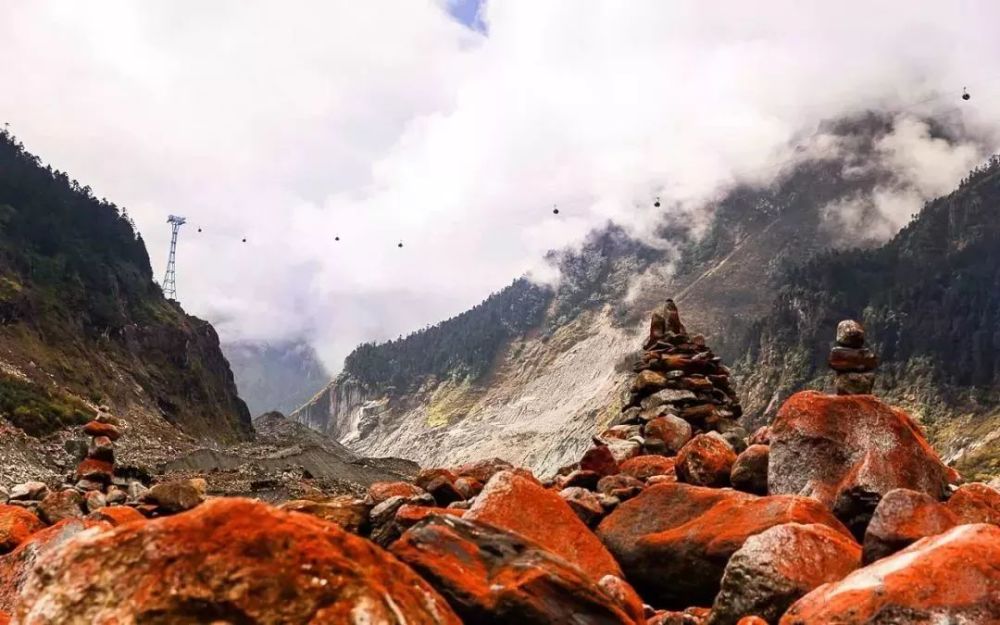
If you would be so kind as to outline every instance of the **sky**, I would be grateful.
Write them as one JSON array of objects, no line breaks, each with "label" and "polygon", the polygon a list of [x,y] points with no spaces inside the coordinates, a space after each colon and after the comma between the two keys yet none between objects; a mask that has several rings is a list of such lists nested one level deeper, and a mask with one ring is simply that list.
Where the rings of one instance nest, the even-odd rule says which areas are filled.
[{"label": "sky", "polygon": [[[0,117],[30,150],[129,211],[147,244],[156,276],[163,275],[169,242],[168,213],[188,217],[178,244],[177,289],[185,310],[214,322],[224,340],[308,340],[333,372],[360,341],[389,339],[459,313],[524,273],[553,280],[541,259],[546,251],[575,245],[591,230],[613,221],[639,237],[650,237],[662,210],[688,210],[695,220],[712,197],[738,180],[765,184],[793,154],[794,143],[825,119],[872,109],[899,112],[896,130],[883,147],[884,157],[913,179],[915,187],[861,200],[885,212],[877,237],[889,237],[926,198],[948,190],[969,168],[1000,146],[1000,4],[990,1],[775,1],[766,3],[641,0],[223,0],[0,0]],[[974,140],[958,146],[937,144],[914,115],[955,115]],[[831,206],[832,217],[849,225],[858,205]]]}]

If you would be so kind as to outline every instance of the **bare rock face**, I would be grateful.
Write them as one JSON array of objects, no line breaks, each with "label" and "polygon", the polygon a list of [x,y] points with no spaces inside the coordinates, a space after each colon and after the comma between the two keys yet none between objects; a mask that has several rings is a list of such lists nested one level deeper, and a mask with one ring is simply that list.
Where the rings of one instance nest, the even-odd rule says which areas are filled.
[{"label": "bare rock face", "polygon": [[587,574],[533,541],[496,527],[451,517],[432,516],[407,531],[391,548],[393,554],[415,570],[446,598],[453,609],[467,623],[481,625],[547,625],[561,623],[597,623],[609,625],[638,625],[643,624],[641,602],[631,589],[621,581],[612,588],[603,579],[595,581]]},{"label": "bare rock face", "polygon": [[755,615],[775,623],[791,604],[823,583],[838,581],[860,566],[861,548],[851,539],[825,525],[790,523],[776,526],[748,538],[740,549],[735,552],[727,564],[719,593],[716,597],[707,625],[736,625],[742,617]]},{"label": "bare rock face", "polygon": [[569,505],[555,492],[546,489],[525,477],[507,471],[498,473],[492,477],[464,517],[468,520],[483,522],[515,532],[532,540],[581,569],[596,581],[605,575],[621,576],[621,569],[599,540],[588,529]]},{"label": "bare rock face", "polygon": [[941,535],[923,539],[895,554],[854,572],[839,581],[819,587],[795,603],[781,619],[780,625],[845,625],[914,623],[985,624],[1000,622],[1000,528],[989,524],[959,525]]},{"label": "bare rock face", "polygon": [[144,523],[128,523],[107,531],[83,535],[41,560],[28,581],[14,616],[22,625],[89,625],[93,623],[256,623],[262,625],[301,623],[338,625],[369,622],[390,625],[461,625],[447,603],[425,582],[389,554],[330,523],[305,515],[280,511],[261,503],[237,498],[212,500],[189,512]]},{"label": "bare rock face", "polygon": [[864,529],[881,497],[895,488],[905,488],[924,493],[937,500],[942,500],[953,471],[942,463],[917,426],[903,411],[891,407],[871,396],[829,396],[813,391],[805,391],[794,395],[783,405],[771,427],[768,487],[771,494],[795,494],[813,497],[828,507],[859,536],[863,536]]},{"label": "bare rock face", "polygon": [[710,605],[718,590],[728,560],[750,537],[774,526],[787,523],[824,524],[848,538],[850,532],[821,504],[809,498],[790,496],[757,497],[731,490],[698,487],[679,483],[665,483],[648,487],[638,496],[621,504],[602,521],[597,530],[597,534],[622,566],[626,578],[648,602],[670,609],[678,609],[693,605]]},{"label": "bare rock face", "polygon": [[868,564],[898,551],[922,538],[942,533],[958,524],[958,518],[945,506],[925,494],[905,489],[896,489],[887,493],[881,500],[875,510],[864,536],[863,562]]}]

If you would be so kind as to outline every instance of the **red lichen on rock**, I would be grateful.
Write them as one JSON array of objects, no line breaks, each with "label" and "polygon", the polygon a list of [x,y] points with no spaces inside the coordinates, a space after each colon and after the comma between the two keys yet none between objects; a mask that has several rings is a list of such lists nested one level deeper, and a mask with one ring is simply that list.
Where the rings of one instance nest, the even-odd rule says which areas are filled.
[{"label": "red lichen on rock", "polygon": [[958,488],[947,501],[947,508],[954,513],[961,524],[980,523],[991,523],[995,525],[1000,525],[1000,492],[982,483],[969,483]]},{"label": "red lichen on rock", "polygon": [[131,507],[127,506],[110,506],[101,508],[89,514],[86,518],[100,521],[104,521],[108,523],[112,526],[116,526],[135,521],[146,521],[146,517]]},{"label": "red lichen on rock", "polygon": [[621,473],[641,480],[645,480],[653,476],[660,475],[675,475],[675,459],[662,456],[650,455],[645,455],[629,459],[620,465]]},{"label": "red lichen on rock", "polygon": [[906,488],[925,493],[936,499],[942,499],[952,471],[942,463],[917,426],[903,411],[891,407],[869,395],[830,396],[813,391],[804,391],[794,395],[784,403],[771,427],[768,484],[771,494],[796,494],[814,497],[832,510],[860,536],[878,501],[884,494],[896,488]]},{"label": "red lichen on rock", "polygon": [[10,553],[0,558],[0,611],[7,611],[13,614],[16,602],[20,596],[26,580],[38,561],[49,552],[54,551],[82,532],[91,528],[106,529],[110,527],[106,522],[87,519],[68,519],[37,532]]},{"label": "red lichen on rock", "polygon": [[0,504],[0,554],[8,553],[26,540],[33,534],[43,529],[45,525],[35,514],[21,507]]},{"label": "red lichen on rock", "polygon": [[460,465],[453,469],[453,473],[459,477],[466,477],[474,479],[484,484],[490,480],[495,474],[502,471],[515,469],[512,464],[504,460],[497,458],[491,458],[472,462]]},{"label": "red lichen on rock", "polygon": [[621,576],[621,570],[611,555],[562,498],[556,493],[546,489],[528,479],[510,472],[497,473],[489,482],[463,518],[487,523],[516,532],[536,542],[575,565],[596,580],[608,574]]},{"label": "red lichen on rock", "polygon": [[425,493],[423,489],[416,485],[408,482],[398,481],[393,482],[376,482],[369,486],[367,493],[367,499],[369,504],[376,505],[394,496],[401,496],[405,498],[417,497]]},{"label": "red lichen on rock", "polygon": [[902,549],[922,538],[939,534],[959,524],[958,518],[945,506],[925,494],[906,489],[894,489],[886,494],[878,504],[868,525],[864,537],[863,562],[868,564]]},{"label": "red lichen on rock", "polygon": [[850,532],[825,508],[813,499],[791,496],[757,497],[737,491],[697,487],[679,483],[650,486],[636,497],[622,504],[603,520],[596,531],[621,565],[628,580],[648,602],[670,608],[680,608],[693,603],[707,605],[714,599],[728,559],[749,537],[776,525],[792,522],[824,524],[848,537]]},{"label": "red lichen on rock", "polygon": [[421,521],[431,515],[448,515],[461,518],[465,515],[466,510],[407,504],[403,504],[396,513],[394,520],[403,528],[408,528]]},{"label": "red lichen on rock", "polygon": [[617,474],[620,470],[618,463],[609,447],[605,445],[600,445],[591,448],[586,451],[580,461],[580,469],[584,471],[592,471],[602,477],[609,475]]},{"label": "red lichen on rock", "polygon": [[821,586],[795,603],[780,621],[780,625],[857,625],[878,623],[997,623],[1000,616],[1000,527],[988,524],[959,525],[943,534],[923,539],[895,554],[854,572],[840,581]]},{"label": "red lichen on rock", "polygon": [[191,511],[143,523],[129,523],[96,535],[82,536],[40,561],[27,583],[15,613],[22,625],[146,622],[166,623],[225,622],[261,624],[300,623],[339,625],[364,621],[392,625],[461,625],[443,599],[411,570],[374,545],[332,524],[307,515],[281,511],[257,501],[236,498],[211,500]]},{"label": "red lichen on rock", "polygon": [[823,584],[839,580],[859,567],[861,560],[861,548],[853,539],[825,525],[788,523],[776,526],[748,538],[729,560],[721,584],[721,589],[715,600],[707,625],[736,625],[741,618],[755,615],[774,622],[798,599]]},{"label": "red lichen on rock", "polygon": [[99,437],[103,436],[108,438],[113,441],[117,440],[121,434],[117,427],[111,424],[97,421],[90,421],[81,428],[86,435],[93,437]]},{"label": "red lichen on rock", "polygon": [[731,446],[720,437],[709,434],[699,434],[682,447],[676,458],[676,471],[679,481],[699,486],[710,486],[719,487],[728,485],[732,468],[737,457]]},{"label": "red lichen on rock", "polygon": [[451,517],[433,516],[410,529],[391,547],[391,551],[433,585],[467,624],[486,625],[545,625],[557,623],[600,623],[608,625],[639,625],[643,622],[641,606],[625,586],[611,592],[587,574],[528,538],[494,526]]},{"label": "red lichen on rock", "polygon": [[79,463],[76,472],[76,480],[88,480],[105,484],[111,483],[114,471],[114,465],[109,462],[92,458],[87,458]]}]

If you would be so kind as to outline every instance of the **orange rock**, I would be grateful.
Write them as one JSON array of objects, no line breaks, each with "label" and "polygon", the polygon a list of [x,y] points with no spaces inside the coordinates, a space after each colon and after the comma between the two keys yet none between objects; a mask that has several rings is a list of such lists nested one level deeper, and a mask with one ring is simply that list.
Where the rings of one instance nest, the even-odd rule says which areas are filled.
[{"label": "orange rock", "polygon": [[109,423],[105,423],[97,421],[91,421],[84,425],[82,429],[85,434],[92,437],[99,437],[103,436],[108,438],[112,441],[117,440],[121,434],[117,427]]},{"label": "orange rock", "polygon": [[649,420],[646,424],[643,431],[644,437],[662,440],[669,453],[677,453],[692,437],[692,427],[687,421],[672,415],[666,415]]},{"label": "orange rock", "polygon": [[625,571],[627,579],[650,604],[676,609],[692,604],[708,605],[713,601],[729,557],[751,536],[776,525],[792,522],[824,524],[849,537],[848,531],[825,507],[811,499],[793,496],[759,497],[731,490],[704,488],[678,483],[649,486],[639,496],[621,504],[598,525],[597,533]]},{"label": "orange rock", "polygon": [[510,472],[500,472],[490,480],[466,514],[465,519],[483,522],[516,532],[538,543],[581,569],[596,581],[608,574],[622,576],[621,570],[612,556],[560,496],[523,477]]},{"label": "orange rock", "polygon": [[884,623],[997,623],[1000,617],[1000,529],[991,524],[960,525],[943,534],[923,539],[895,554],[856,571],[840,581],[821,586],[795,603],[780,621],[780,625],[854,625]]},{"label": "orange rock", "polygon": [[87,458],[79,463],[76,472],[76,478],[80,480],[84,479],[103,484],[107,484],[111,482],[113,476],[114,468],[113,464],[106,461],[91,458]]},{"label": "orange rock", "polygon": [[451,471],[444,468],[431,468],[421,470],[417,475],[414,482],[420,488],[426,490],[426,485],[437,479],[442,478],[449,482],[453,483],[458,477]]},{"label": "orange rock", "polygon": [[135,521],[146,521],[145,517],[133,508],[128,506],[111,506],[98,509],[87,516],[88,519],[108,522],[112,526],[116,526]]},{"label": "orange rock", "polygon": [[771,438],[768,483],[770,493],[807,495],[820,500],[860,536],[880,498],[894,488],[906,488],[925,493],[936,499],[943,499],[951,470],[941,462],[916,425],[903,411],[890,407],[871,395],[830,396],[813,391],[796,393],[784,403],[771,427]]},{"label": "orange rock", "polygon": [[674,469],[675,459],[662,456],[644,455],[629,459],[620,465],[621,473],[641,480],[645,480],[656,475],[676,475]]},{"label": "orange rock", "polygon": [[719,593],[715,599],[707,625],[736,625],[743,617],[756,615],[774,623],[797,600],[822,584],[839,580],[860,566],[862,549],[853,539],[825,525],[789,523],[776,526],[748,538],[732,556],[726,566]]},{"label": "orange rock", "polygon": [[483,483],[473,478],[464,476],[456,479],[454,484],[455,488],[461,495],[463,500],[471,499],[480,493],[483,487]]},{"label": "orange rock", "polygon": [[439,506],[445,506],[450,503],[464,499],[462,493],[456,488],[455,484],[457,477],[449,470],[441,468],[422,470],[415,479],[416,484],[430,494]]},{"label": "orange rock", "polygon": [[260,502],[237,498],[211,500],[187,512],[143,523],[129,523],[96,535],[81,536],[41,561],[26,584],[15,614],[22,625],[83,625],[118,622],[194,623],[221,622],[261,624],[302,623],[338,625],[365,622],[393,625],[461,625],[458,619],[435,591],[408,568],[382,550],[332,524],[307,515],[281,511]]},{"label": "orange rock", "polygon": [[515,469],[512,464],[499,458],[493,458],[491,459],[486,459],[460,465],[453,470],[454,474],[459,477],[466,477],[474,479],[484,484],[497,473],[502,471]]},{"label": "orange rock", "polygon": [[590,448],[585,452],[580,462],[580,470],[585,471],[591,471],[598,474],[601,477],[617,474],[620,470],[618,463],[611,450],[607,445],[599,445]]},{"label": "orange rock", "polygon": [[955,491],[947,502],[947,508],[958,517],[960,523],[966,524],[973,523],[991,523],[995,525],[1000,525],[1000,492],[982,483],[970,483],[960,487]]},{"label": "orange rock", "polygon": [[755,444],[750,446],[737,456],[736,460],[731,469],[730,480],[735,489],[759,495],[767,495],[767,479],[769,455],[769,446],[760,444]]},{"label": "orange rock", "polygon": [[[469,625],[543,625],[561,623],[598,623],[610,625],[640,625],[642,615],[627,612],[635,609],[635,602],[625,599],[629,606],[621,605],[618,593],[612,595],[587,574],[528,538],[493,526],[452,517],[432,516],[405,532],[391,548],[392,553],[415,570],[446,598],[453,609]],[[501,472],[487,486],[502,478]]]},{"label": "orange rock", "polygon": [[27,578],[38,562],[49,552],[54,551],[85,530],[93,528],[106,529],[110,527],[106,522],[86,519],[69,519],[58,523],[35,533],[12,552],[0,558],[0,610],[14,614],[14,608],[21,594]]},{"label": "orange rock", "polygon": [[876,508],[864,536],[863,562],[868,564],[896,552],[925,537],[940,534],[958,524],[958,518],[945,506],[925,494],[905,489],[895,489],[885,494]]},{"label": "orange rock", "polygon": [[0,554],[8,553],[26,540],[33,534],[43,529],[45,525],[35,514],[21,507],[0,504]]},{"label": "orange rock", "polygon": [[699,486],[710,486],[719,487],[728,485],[731,471],[737,457],[731,446],[720,437],[708,434],[699,434],[690,440],[678,453],[676,460],[676,471],[679,481]]},{"label": "orange rock", "polygon": [[425,493],[426,491],[412,483],[400,481],[394,482],[376,482],[369,486],[367,493],[367,502],[372,505],[376,505],[383,502],[392,497],[397,496],[401,496],[405,498],[417,497]]},{"label": "orange rock", "polygon": [[465,514],[465,510],[415,505],[409,504],[405,504],[397,510],[394,520],[403,528],[409,528],[431,515],[448,515],[461,518]]},{"label": "orange rock", "polygon": [[768,625],[768,622],[761,618],[757,616],[745,616],[738,621],[736,625]]},{"label": "orange rock", "polygon": [[279,509],[307,514],[335,523],[347,531],[354,533],[360,533],[365,529],[368,523],[369,508],[364,502],[349,495],[343,495],[320,501],[306,500],[290,500],[278,505]]},{"label": "orange rock", "polygon": [[625,474],[618,474],[601,478],[597,485],[597,491],[602,494],[617,498],[621,501],[631,498],[640,493],[645,485],[643,481]]}]

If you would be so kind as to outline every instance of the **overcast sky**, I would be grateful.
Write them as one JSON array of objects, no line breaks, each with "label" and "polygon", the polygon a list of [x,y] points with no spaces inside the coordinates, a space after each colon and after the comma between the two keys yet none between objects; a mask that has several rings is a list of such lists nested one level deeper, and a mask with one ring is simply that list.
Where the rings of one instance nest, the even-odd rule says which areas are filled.
[{"label": "overcast sky", "polygon": [[[226,340],[311,340],[332,369],[361,340],[390,338],[462,311],[526,271],[538,271],[544,251],[572,244],[610,218],[642,236],[654,221],[652,198],[662,194],[666,204],[696,204],[735,179],[765,179],[788,154],[789,140],[827,117],[876,107],[930,114],[953,109],[986,146],[952,153],[934,146],[912,123],[890,149],[905,162],[911,153],[928,154],[934,170],[960,171],[993,149],[1000,112],[1000,4],[994,1],[722,2],[643,0],[363,0],[0,0],[0,116],[34,153],[130,211],[147,244],[155,272],[161,276],[167,255],[169,213],[187,216],[178,248],[178,296],[188,311],[213,321]],[[967,104],[958,99],[964,86],[974,95]],[[932,186],[946,189],[957,172]]]}]

